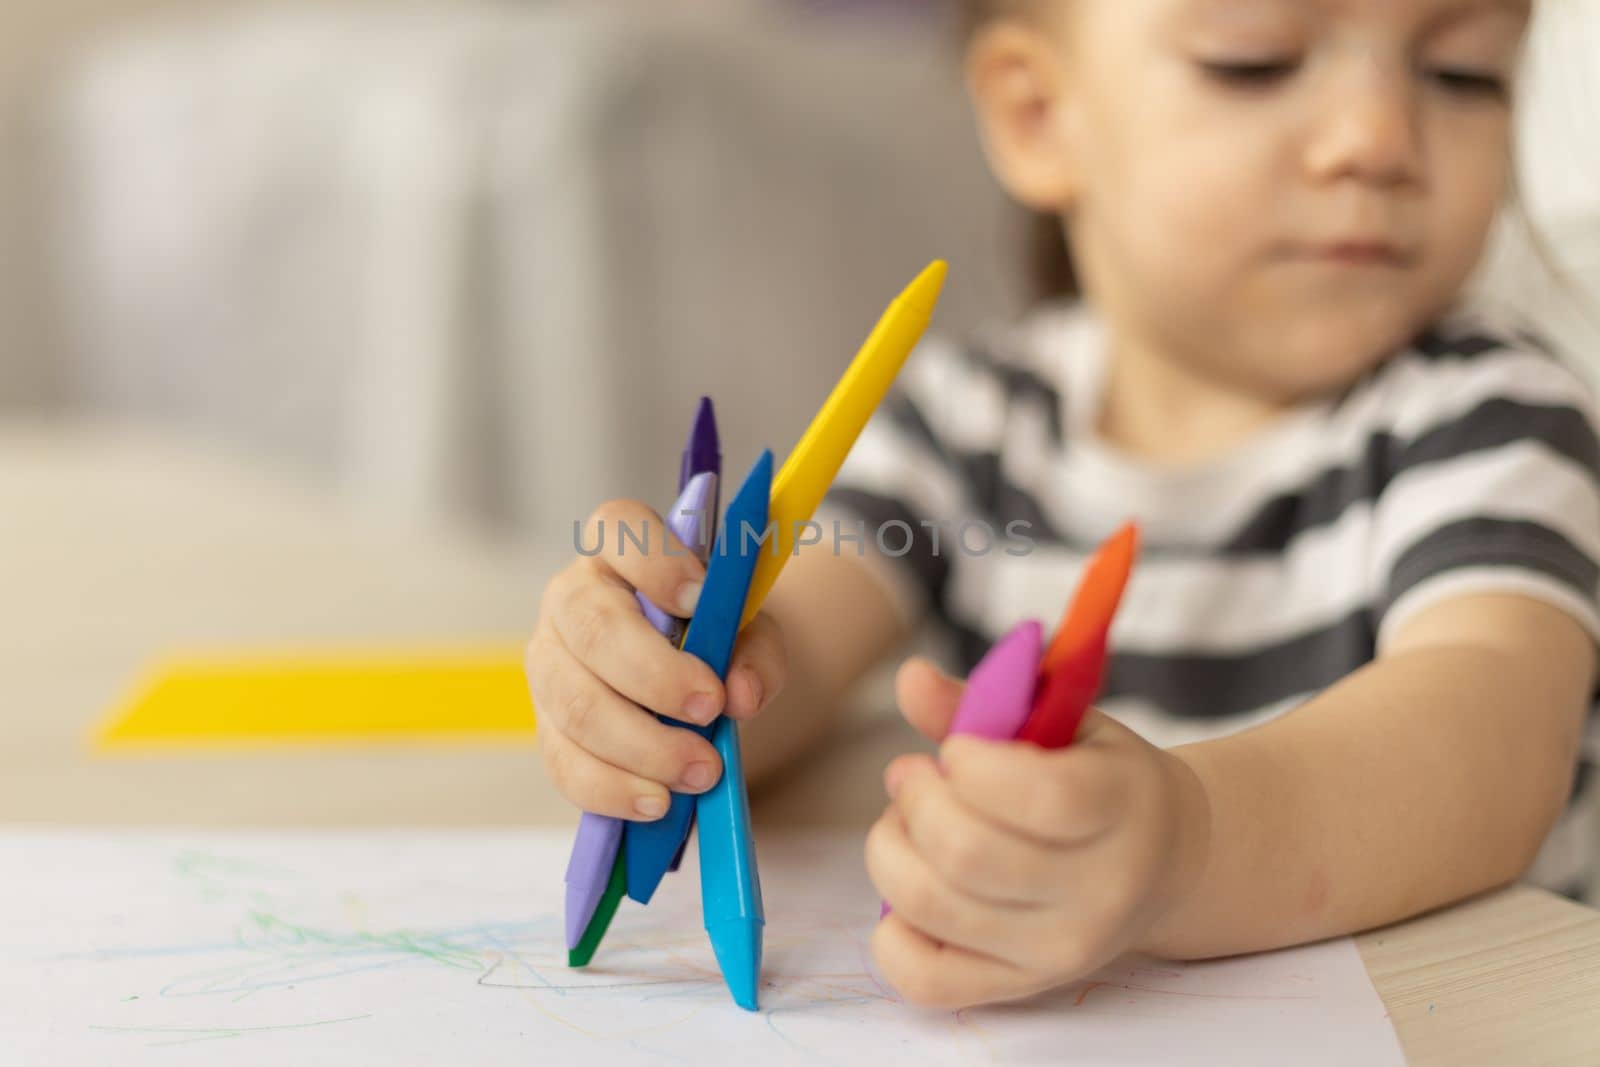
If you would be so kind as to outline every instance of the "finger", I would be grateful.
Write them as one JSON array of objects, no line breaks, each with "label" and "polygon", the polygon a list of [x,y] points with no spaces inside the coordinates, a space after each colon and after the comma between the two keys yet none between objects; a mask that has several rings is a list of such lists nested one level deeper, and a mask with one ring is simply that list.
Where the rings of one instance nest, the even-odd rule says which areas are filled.
[{"label": "finger", "polygon": [[645,821],[657,820],[666,812],[669,802],[668,791],[660,785],[605,763],[564,737],[558,731],[540,733],[540,745],[547,771],[559,792],[574,804],[586,811],[618,818]]},{"label": "finger", "polygon": [[1132,730],[1095,707],[1090,707],[1085,713],[1076,733],[1074,741],[1075,746],[1080,747],[1102,745],[1110,741],[1115,734],[1132,734]]},{"label": "finger", "polygon": [[781,631],[776,621],[765,612],[759,612],[739,634],[730,663],[728,675],[726,712],[730,717],[741,720],[752,718],[781,691],[787,675],[787,656]]},{"label": "finger", "polygon": [[[948,782],[961,802],[992,821],[1045,843],[1079,846],[1095,839],[1114,825],[1123,808],[1125,790],[1116,769],[1117,761],[1100,746],[1076,746],[1051,752],[1029,744],[991,742],[967,737],[956,737],[942,745],[940,759]],[[1017,782],[1029,782],[1026,790],[1016,789]]]},{"label": "finger", "polygon": [[914,753],[896,757],[885,767],[884,778],[885,791],[891,801],[895,796],[901,783],[914,768],[926,765],[937,773],[941,773],[933,757],[925,754]]},{"label": "finger", "polygon": [[911,844],[932,869],[957,889],[981,900],[1001,904],[1046,904],[1060,895],[1065,872],[1050,848],[988,819],[963,804],[931,760],[909,762],[894,794],[894,808],[898,811]]},{"label": "finger", "polygon": [[699,658],[671,647],[645,618],[631,590],[620,578],[602,568],[579,565],[558,576],[548,621],[553,633],[580,664],[627,700],[663,715],[704,725],[721,713],[725,691],[715,673]]},{"label": "finger", "polygon": [[911,657],[903,663],[895,676],[895,690],[897,703],[907,721],[932,741],[942,740],[948,733],[964,688],[964,683],[943,673],[926,657]]},{"label": "finger", "polygon": [[930,1009],[955,1010],[979,1004],[1020,998],[1040,991],[1050,983],[1003,961],[937,941],[906,922],[897,912],[877,924],[870,942],[874,958],[885,979],[909,1003]]},{"label": "finger", "polygon": [[1023,906],[999,905],[968,895],[949,883],[915,851],[897,814],[892,809],[876,822],[868,836],[866,853],[869,876],[888,905],[905,920],[933,938],[976,952],[1008,959],[1013,957],[1013,944],[1037,910]]},{"label": "finger", "polygon": [[658,512],[637,500],[617,499],[601,504],[588,518],[579,543],[580,551],[590,560],[611,571],[669,615],[685,618],[692,616],[706,568],[682,542],[674,536]]},{"label": "finger", "polygon": [[698,794],[710,788],[720,777],[721,763],[714,746],[694,732],[667,724],[616,693],[584,668],[557,640],[547,640],[530,647],[530,675],[536,710],[545,724],[605,763],[684,793]]}]

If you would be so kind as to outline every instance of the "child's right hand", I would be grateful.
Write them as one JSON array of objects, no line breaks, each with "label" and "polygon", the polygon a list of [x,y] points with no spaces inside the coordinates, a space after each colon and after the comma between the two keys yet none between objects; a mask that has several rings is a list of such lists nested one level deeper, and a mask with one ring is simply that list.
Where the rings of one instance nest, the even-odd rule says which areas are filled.
[{"label": "child's right hand", "polygon": [[[725,687],[703,661],[674,647],[647,621],[635,597],[635,589],[670,615],[691,616],[706,569],[675,537],[671,555],[662,550],[663,519],[644,503],[623,499],[604,504],[591,515],[579,544],[603,544],[598,554],[576,558],[552,578],[543,591],[537,625],[526,652],[525,664],[546,766],[559,791],[583,810],[627,819],[654,820],[667,811],[669,790],[693,794],[706,792],[723,773],[715,747],[695,733],[657,720],[651,713],[704,725],[724,711],[734,719],[749,720],[776,695],[784,683],[786,664],[781,633],[771,617],[759,613],[738,636]],[[631,540],[623,553],[618,534],[624,523],[634,532],[649,529],[648,556]]]}]

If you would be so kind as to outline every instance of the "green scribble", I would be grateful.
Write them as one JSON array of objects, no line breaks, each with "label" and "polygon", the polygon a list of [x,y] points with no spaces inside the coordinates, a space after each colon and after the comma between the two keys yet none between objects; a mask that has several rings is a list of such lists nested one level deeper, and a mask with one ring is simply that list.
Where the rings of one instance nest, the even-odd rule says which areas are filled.
[{"label": "green scribble", "polygon": [[294,1024],[286,1024],[252,1027],[217,1028],[141,1027],[90,1025],[89,1030],[104,1032],[159,1035],[188,1035],[175,1040],[151,1042],[147,1047],[162,1047],[193,1043],[201,1041],[240,1037],[248,1034],[311,1028],[372,1018],[370,1014],[358,1016]]},{"label": "green scribble", "polygon": [[174,875],[188,886],[190,892],[207,901],[222,901],[237,895],[255,899],[258,904],[266,907],[270,901],[260,889],[248,889],[244,883],[253,880],[283,881],[295,879],[294,875],[284,869],[255,861],[216,854],[202,849],[189,848],[176,851],[172,861]]},{"label": "green scribble", "polygon": [[176,854],[173,861],[175,873],[181,877],[193,880],[208,880],[226,876],[280,879],[293,877],[286,870],[256,861],[218,855],[199,849],[183,849]]},{"label": "green scribble", "polygon": [[251,913],[242,942],[253,947],[259,937],[279,947],[312,945],[345,950],[379,949],[423,958],[452,967],[473,970],[481,969],[477,949],[454,945],[444,936],[401,929],[382,932],[333,932],[297,924],[271,914],[257,911]]}]

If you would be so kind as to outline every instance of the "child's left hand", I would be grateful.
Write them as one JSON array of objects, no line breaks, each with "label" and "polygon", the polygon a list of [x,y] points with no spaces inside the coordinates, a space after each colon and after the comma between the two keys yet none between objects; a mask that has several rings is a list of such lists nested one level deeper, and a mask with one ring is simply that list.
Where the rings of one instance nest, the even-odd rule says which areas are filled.
[{"label": "child's left hand", "polygon": [[[1179,758],[1150,744],[1117,722],[1091,708],[1070,748],[1050,752],[1027,743],[997,743],[962,737],[946,739],[938,758],[904,755],[890,764],[884,777],[892,801],[867,838],[866,857],[870,877],[893,910],[873,936],[873,954],[886,979],[909,1001],[928,1007],[954,1008],[1024,997],[1087,975],[1122,954],[1153,943],[1159,927],[1201,869],[1206,806],[1200,782]],[[935,739],[946,733],[962,684],[938,674],[924,661],[911,661],[898,678],[899,702],[908,719]]]}]

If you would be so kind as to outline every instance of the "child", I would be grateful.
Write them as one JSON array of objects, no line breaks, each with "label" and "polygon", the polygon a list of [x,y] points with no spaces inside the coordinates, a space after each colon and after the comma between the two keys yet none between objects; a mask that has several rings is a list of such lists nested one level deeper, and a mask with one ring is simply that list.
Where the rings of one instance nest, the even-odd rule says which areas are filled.
[{"label": "child", "polygon": [[[1381,925],[1516,879],[1536,861],[1542,879],[1570,889],[1588,865],[1582,824],[1562,825],[1594,684],[1600,518],[1595,419],[1581,381],[1532,341],[1455,307],[1509,186],[1511,86],[1529,8],[1515,0],[1145,0],[1021,0],[975,4],[967,74],[991,167],[1018,201],[1048,216],[1080,291],[967,348],[925,344],[858,443],[825,506],[823,542],[795,558],[739,644],[725,690],[705,666],[664,643],[638,612],[632,592],[688,616],[704,571],[689,556],[608,552],[575,561],[546,588],[527,666],[553,778],[579,807],[644,820],[665,810],[668,789],[703,792],[721,772],[712,747],[640,710],[702,722],[722,710],[739,720],[755,778],[826,731],[846,689],[929,619],[955,638],[961,672],[1020,618],[1057,619],[1089,552],[1126,519],[1140,523],[1143,549],[1114,629],[1107,687],[1068,750],[957,739],[886,768],[887,809],[866,840],[867,869],[893,911],[873,935],[877,965],[910,1002],[949,1007],[1016,998],[1073,980],[1131,949],[1182,959],[1267,949]],[[915,658],[896,677],[901,712],[932,739],[943,739],[961,683]],[[623,501],[599,509],[608,526],[661,521],[646,505]],[[1031,550],[985,540],[1023,523]],[[866,521],[866,553],[831,536]]]}]

